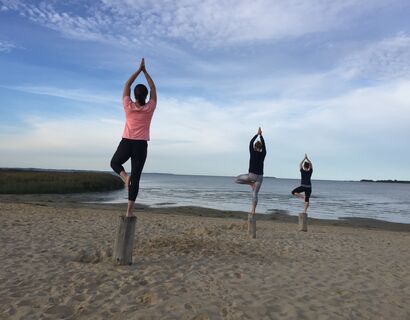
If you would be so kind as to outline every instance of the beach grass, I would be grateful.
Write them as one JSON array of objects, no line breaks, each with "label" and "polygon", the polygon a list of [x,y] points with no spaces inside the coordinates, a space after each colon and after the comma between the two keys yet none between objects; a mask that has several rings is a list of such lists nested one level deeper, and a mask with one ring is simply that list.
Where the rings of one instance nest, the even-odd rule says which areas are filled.
[{"label": "beach grass", "polygon": [[105,172],[79,171],[61,171],[21,169],[0,169],[0,194],[46,194],[50,193],[54,194],[71,193],[108,191],[120,189],[124,187],[122,180],[118,177],[112,174]]}]

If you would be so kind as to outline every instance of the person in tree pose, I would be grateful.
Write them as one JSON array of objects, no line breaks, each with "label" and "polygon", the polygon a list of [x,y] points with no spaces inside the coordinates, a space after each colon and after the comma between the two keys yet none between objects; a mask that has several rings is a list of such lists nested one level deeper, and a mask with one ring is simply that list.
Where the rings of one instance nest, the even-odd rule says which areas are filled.
[{"label": "person in tree pose", "polygon": [[[132,217],[134,206],[139,190],[140,177],[146,160],[148,143],[150,139],[150,126],[153,115],[156,108],[157,100],[156,88],[152,79],[146,70],[144,58],[142,58],[139,69],[131,75],[124,86],[122,98],[126,121],[122,137],[118,147],[111,160],[111,166],[114,171],[119,174],[128,189],[128,205],[126,213],[126,217]],[[131,86],[135,80],[142,71],[150,88],[150,96],[147,103],[146,100],[148,94],[148,90],[144,84],[137,84],[134,89],[134,94],[135,102],[130,98]],[[126,173],[123,164],[131,158],[131,172],[130,176]]]},{"label": "person in tree pose", "polygon": [[[257,134],[250,140],[249,147],[250,157],[248,174],[243,174],[236,177],[236,183],[243,184],[247,184],[251,186],[252,190],[252,201],[251,214],[255,214],[258,201],[258,194],[262,184],[263,180],[263,173],[264,161],[266,154],[266,149],[265,142],[263,137],[261,128],[259,127]],[[261,140],[255,141],[259,135],[260,139]]]},{"label": "person in tree pose", "polygon": [[[312,191],[311,177],[313,172],[313,167],[312,163],[306,154],[303,160],[301,161],[300,165],[301,181],[301,185],[293,190],[292,190],[291,194],[295,196],[300,198],[304,200],[304,213],[307,214],[307,210],[309,206],[309,202]],[[300,194],[304,192],[304,195]]]}]

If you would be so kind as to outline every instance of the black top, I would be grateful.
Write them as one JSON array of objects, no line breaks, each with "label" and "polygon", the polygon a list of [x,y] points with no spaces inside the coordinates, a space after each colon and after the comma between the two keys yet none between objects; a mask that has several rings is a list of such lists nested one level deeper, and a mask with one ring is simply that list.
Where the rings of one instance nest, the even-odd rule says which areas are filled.
[{"label": "black top", "polygon": [[306,171],[302,168],[300,169],[301,175],[301,185],[304,186],[311,186],[311,176],[313,172],[313,169],[311,168],[307,171]]},{"label": "black top", "polygon": [[266,154],[266,150],[264,138],[263,139],[262,134],[260,137],[262,145],[262,150],[261,152],[254,150],[254,143],[258,135],[255,135],[251,140],[249,146],[250,157],[249,166],[249,171],[247,172],[253,173],[259,175],[263,175],[263,171],[264,161]]}]

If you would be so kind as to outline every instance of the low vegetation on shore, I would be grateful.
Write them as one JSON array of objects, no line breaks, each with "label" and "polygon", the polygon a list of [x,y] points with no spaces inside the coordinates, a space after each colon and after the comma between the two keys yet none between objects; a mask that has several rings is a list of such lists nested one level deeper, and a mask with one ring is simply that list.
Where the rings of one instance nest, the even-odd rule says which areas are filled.
[{"label": "low vegetation on shore", "polygon": [[360,182],[368,182],[385,183],[399,183],[410,184],[410,181],[392,179],[384,180],[379,180],[365,179],[361,179]]},{"label": "low vegetation on shore", "polygon": [[0,194],[28,194],[65,193],[95,192],[116,190],[124,187],[122,180],[118,177],[112,174],[105,172],[79,171],[30,170],[18,169],[0,169]]}]

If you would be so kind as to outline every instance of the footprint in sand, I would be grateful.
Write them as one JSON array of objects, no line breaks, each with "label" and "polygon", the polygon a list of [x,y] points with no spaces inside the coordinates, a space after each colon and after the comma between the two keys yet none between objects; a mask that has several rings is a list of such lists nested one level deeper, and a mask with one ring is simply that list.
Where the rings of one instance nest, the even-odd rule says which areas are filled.
[{"label": "footprint in sand", "polygon": [[210,317],[207,315],[201,314],[196,316],[192,319],[195,320],[210,320]]},{"label": "footprint in sand", "polygon": [[150,305],[152,300],[152,298],[150,294],[145,294],[145,295],[138,297],[139,302],[145,305]]},{"label": "footprint in sand", "polygon": [[134,287],[130,285],[127,285],[120,290],[120,294],[125,295],[129,293]]},{"label": "footprint in sand", "polygon": [[223,317],[227,317],[228,313],[228,312],[227,308],[222,308],[221,313],[221,314]]},{"label": "footprint in sand", "polygon": [[73,310],[74,311],[72,307],[59,305],[60,306],[53,306],[49,308],[46,310],[45,311],[46,314],[52,314],[57,316],[60,318],[64,318],[68,317],[73,314]]}]

